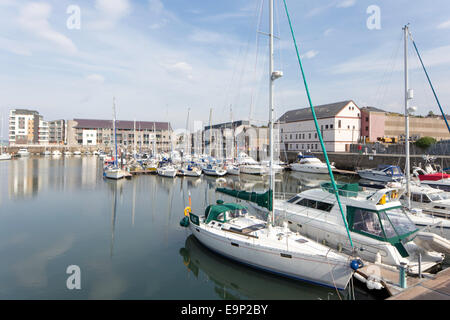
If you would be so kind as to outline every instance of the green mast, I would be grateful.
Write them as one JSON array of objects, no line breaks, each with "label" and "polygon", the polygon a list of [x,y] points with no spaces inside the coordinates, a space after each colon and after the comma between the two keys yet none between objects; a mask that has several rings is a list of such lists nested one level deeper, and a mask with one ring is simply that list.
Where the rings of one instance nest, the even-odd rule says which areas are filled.
[{"label": "green mast", "polygon": [[316,130],[320,141],[321,146],[327,166],[329,175],[331,179],[332,186],[340,209],[341,215],[344,222],[349,240],[352,248],[354,248],[347,222],[342,206],[339,195],[337,186],[331,168],[328,157],[323,140],[319,127],[315,112],[314,106],[313,106],[308,87],[300,56],[291,21],[286,2],[286,0],[283,0],[285,10],[288,20],[290,28],[291,33],[295,47],[297,56],[301,71],[305,88],[307,94],[308,100],[312,113]]}]

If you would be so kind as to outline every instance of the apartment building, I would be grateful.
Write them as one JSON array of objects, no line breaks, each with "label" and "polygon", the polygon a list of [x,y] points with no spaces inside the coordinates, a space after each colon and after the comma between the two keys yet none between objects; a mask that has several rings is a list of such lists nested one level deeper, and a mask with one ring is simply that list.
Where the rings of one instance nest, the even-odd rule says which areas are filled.
[{"label": "apartment building", "polygon": [[48,122],[43,120],[43,116],[34,110],[24,109],[11,109],[9,115],[9,145],[15,145],[48,144],[49,140],[49,131]]}]

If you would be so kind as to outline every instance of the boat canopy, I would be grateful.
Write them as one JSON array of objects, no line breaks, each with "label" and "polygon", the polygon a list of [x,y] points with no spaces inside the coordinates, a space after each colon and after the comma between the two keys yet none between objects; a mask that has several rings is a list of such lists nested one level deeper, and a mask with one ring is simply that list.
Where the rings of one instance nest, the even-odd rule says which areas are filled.
[{"label": "boat canopy", "polygon": [[229,189],[225,188],[217,188],[216,191],[219,192],[232,196],[237,198],[255,203],[261,207],[266,208],[270,211],[272,210],[272,195],[273,191],[269,190],[264,193],[249,192]]},{"label": "boat canopy", "polygon": [[379,165],[377,169],[386,173],[387,173],[392,176],[403,176],[403,174],[401,168],[397,166],[389,165]]},{"label": "boat canopy", "polygon": [[243,213],[247,212],[247,208],[239,204],[233,203],[225,203],[224,204],[222,200],[218,200],[216,205],[210,205],[206,208],[205,213],[206,222],[204,223],[208,223],[214,220],[221,222],[225,222],[230,219]]},{"label": "boat canopy", "polygon": [[[337,184],[339,195],[347,197],[356,197],[358,194],[359,190],[359,186],[356,182],[352,184]],[[328,192],[333,194],[335,193],[332,184],[328,182],[321,184],[322,189]]]}]

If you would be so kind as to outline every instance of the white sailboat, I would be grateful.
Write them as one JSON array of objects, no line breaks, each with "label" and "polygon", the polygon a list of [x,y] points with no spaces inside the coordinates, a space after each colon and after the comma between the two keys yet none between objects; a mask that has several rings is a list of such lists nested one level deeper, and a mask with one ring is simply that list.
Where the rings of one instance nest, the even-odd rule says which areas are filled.
[{"label": "white sailboat", "polygon": [[111,165],[104,168],[104,176],[107,178],[116,180],[124,178],[125,174],[125,172],[119,167],[118,162],[117,142],[116,127],[116,118],[115,101],[115,97],[113,100],[113,129],[115,148],[115,152],[114,163]]},{"label": "white sailboat", "polygon": [[255,160],[251,157],[246,154],[246,153],[243,152],[239,154],[238,159],[238,164],[240,169],[240,173],[256,175],[263,175],[266,173],[266,169]]},{"label": "white sailboat", "polygon": [[269,212],[268,220],[264,221],[249,213],[246,207],[233,203],[225,203],[219,199],[215,205],[211,205],[206,208],[204,215],[193,214],[190,207],[185,208],[185,216],[180,223],[182,226],[189,227],[194,236],[204,245],[214,251],[226,257],[252,267],[285,276],[339,289],[345,289],[353,273],[349,257],[338,253],[297,233],[290,231],[285,223],[283,227],[274,225],[274,217],[271,206],[273,202],[274,179],[273,164],[273,120],[274,116],[273,101],[273,85],[275,80],[283,75],[280,71],[273,71],[273,0],[269,0],[270,40],[270,51],[269,76],[270,80],[269,101],[270,154],[269,199],[265,198]]}]

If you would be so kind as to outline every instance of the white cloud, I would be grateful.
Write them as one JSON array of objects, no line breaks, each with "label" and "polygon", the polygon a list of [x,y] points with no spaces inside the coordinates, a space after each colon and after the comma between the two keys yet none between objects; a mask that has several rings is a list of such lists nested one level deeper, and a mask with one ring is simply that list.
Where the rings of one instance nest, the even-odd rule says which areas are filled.
[{"label": "white cloud", "polygon": [[21,27],[40,38],[47,40],[57,45],[67,52],[72,54],[77,52],[77,49],[73,42],[66,36],[52,29],[48,21],[51,14],[52,9],[50,5],[46,3],[40,3],[32,2],[21,8],[18,21]]},{"label": "white cloud", "polygon": [[152,21],[152,23],[149,27],[151,28],[149,29],[159,29],[167,25],[170,21],[177,20],[174,14],[170,11],[166,10],[163,4],[160,0],[148,0],[149,16],[149,21]]},{"label": "white cloud", "polygon": [[316,55],[317,57],[318,51],[312,50],[310,50],[308,51],[300,57],[306,59],[311,59],[315,57]]},{"label": "white cloud", "polygon": [[343,0],[345,1],[340,1],[336,6],[336,7],[341,8],[347,8],[355,5],[356,1],[357,0]]},{"label": "white cloud", "polygon": [[129,0],[96,0],[95,7],[98,11],[100,15],[95,22],[92,23],[88,26],[94,29],[105,30],[114,28],[119,21],[126,16],[131,12],[131,6]]},{"label": "white cloud", "polygon": [[182,62],[177,62],[173,64],[165,65],[166,70],[170,73],[180,75],[184,78],[191,79],[193,78],[192,74],[193,68],[191,65],[185,62],[181,61]]},{"label": "white cloud", "polygon": [[326,29],[323,34],[325,35],[323,36],[327,36],[331,34],[334,30],[333,28],[328,28],[330,29]]},{"label": "white cloud", "polygon": [[446,21],[442,23],[437,26],[438,29],[449,29],[450,27],[450,20]]}]

